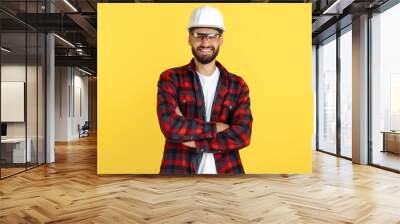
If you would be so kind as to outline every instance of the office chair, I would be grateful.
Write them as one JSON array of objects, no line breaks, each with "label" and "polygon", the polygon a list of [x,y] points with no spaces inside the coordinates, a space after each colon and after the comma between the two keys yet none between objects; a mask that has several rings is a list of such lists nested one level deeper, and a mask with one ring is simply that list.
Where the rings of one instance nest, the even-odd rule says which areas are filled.
[{"label": "office chair", "polygon": [[81,128],[79,124],[78,126],[79,132],[79,138],[82,137],[87,137],[89,134],[90,124],[89,126],[89,121],[85,121],[84,125]]}]

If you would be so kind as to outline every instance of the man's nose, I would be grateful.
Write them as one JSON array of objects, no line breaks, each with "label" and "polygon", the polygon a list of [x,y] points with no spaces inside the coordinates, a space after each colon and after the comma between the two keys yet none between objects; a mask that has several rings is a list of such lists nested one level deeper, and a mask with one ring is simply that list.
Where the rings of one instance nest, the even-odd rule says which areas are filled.
[{"label": "man's nose", "polygon": [[208,37],[202,37],[201,40],[201,44],[204,45],[209,45],[210,39],[209,41]]},{"label": "man's nose", "polygon": [[208,48],[212,47],[212,46],[206,43],[202,44],[199,46],[203,48]]}]

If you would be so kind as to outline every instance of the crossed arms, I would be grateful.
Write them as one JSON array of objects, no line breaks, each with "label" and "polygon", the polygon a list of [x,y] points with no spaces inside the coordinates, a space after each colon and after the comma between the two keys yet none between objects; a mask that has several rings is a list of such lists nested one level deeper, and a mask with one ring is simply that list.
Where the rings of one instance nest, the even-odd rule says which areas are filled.
[{"label": "crossed arms", "polygon": [[158,83],[157,106],[157,111],[160,127],[163,134],[168,141],[177,143],[181,143],[189,147],[196,148],[196,150],[204,150],[210,152],[221,152],[229,150],[238,150],[250,144],[251,128],[253,119],[250,109],[249,91],[247,85],[243,82],[239,97],[237,101],[237,105],[232,112],[232,123],[228,125],[220,122],[211,121],[207,122],[201,119],[189,118],[184,117],[178,108],[178,103],[176,100],[177,93],[175,85],[170,77],[161,75]]}]

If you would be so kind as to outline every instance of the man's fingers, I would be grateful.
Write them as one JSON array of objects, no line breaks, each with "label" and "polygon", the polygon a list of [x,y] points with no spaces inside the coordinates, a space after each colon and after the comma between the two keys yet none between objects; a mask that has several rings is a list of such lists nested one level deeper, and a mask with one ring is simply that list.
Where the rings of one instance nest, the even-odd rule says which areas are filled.
[{"label": "man's fingers", "polygon": [[176,113],[177,114],[181,116],[183,116],[183,115],[178,107],[177,106],[175,111]]},{"label": "man's fingers", "polygon": [[188,142],[183,142],[182,144],[188,147],[192,148],[196,148],[195,141],[190,141]]},{"label": "man's fingers", "polygon": [[229,125],[224,123],[218,122],[216,123],[217,131],[217,132],[221,132],[229,128]]}]

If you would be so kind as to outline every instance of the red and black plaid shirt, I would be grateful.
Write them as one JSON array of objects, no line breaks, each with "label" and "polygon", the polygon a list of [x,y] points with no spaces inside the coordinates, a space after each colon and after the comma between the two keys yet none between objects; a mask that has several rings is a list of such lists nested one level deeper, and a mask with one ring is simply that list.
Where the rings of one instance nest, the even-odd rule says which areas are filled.
[{"label": "red and black plaid shirt", "polygon": [[[218,83],[212,108],[210,122],[205,122],[205,108],[203,95],[200,81],[195,71],[194,59],[187,65],[169,69],[162,73],[158,83],[157,106],[158,118],[161,130],[166,139],[162,163],[160,169],[160,174],[170,175],[171,174],[195,174],[197,170],[201,156],[203,152],[209,152],[214,153],[217,172],[219,174],[243,174],[244,170],[240,158],[238,150],[243,148],[250,144],[252,123],[253,119],[250,108],[249,90],[247,85],[242,78],[229,72],[218,62],[216,63],[220,71],[220,77]],[[222,122],[227,124],[231,127],[221,132],[217,133],[216,128],[216,122]],[[196,141],[196,149],[191,148],[184,145],[181,142]],[[182,117],[175,112],[178,106],[183,115]]]}]

